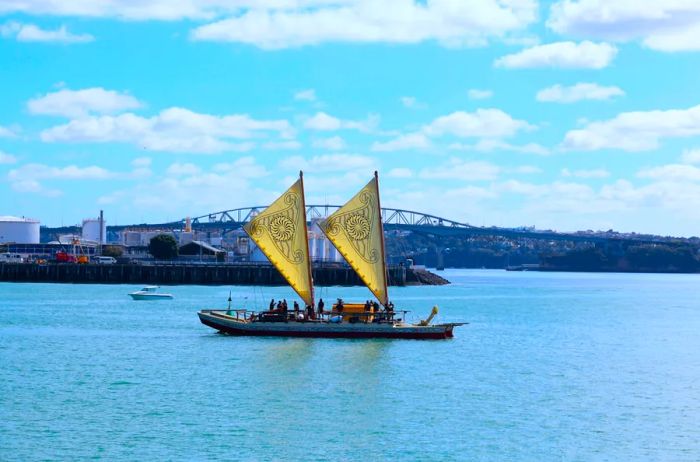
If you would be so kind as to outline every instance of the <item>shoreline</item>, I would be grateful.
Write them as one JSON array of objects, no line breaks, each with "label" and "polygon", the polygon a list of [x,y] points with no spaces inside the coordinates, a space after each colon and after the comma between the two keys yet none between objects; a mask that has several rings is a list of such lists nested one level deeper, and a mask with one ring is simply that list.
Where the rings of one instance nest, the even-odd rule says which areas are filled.
[{"label": "shoreline", "polygon": [[[144,265],[122,264],[105,265],[93,264],[50,264],[0,263],[0,282],[28,282],[51,283],[96,284],[218,285],[246,285],[279,286],[287,285],[283,277],[274,267],[266,265]],[[389,286],[446,285],[450,282],[436,274],[426,270],[394,266],[388,268]],[[364,285],[352,268],[340,266],[312,268],[315,286],[351,286]]]}]

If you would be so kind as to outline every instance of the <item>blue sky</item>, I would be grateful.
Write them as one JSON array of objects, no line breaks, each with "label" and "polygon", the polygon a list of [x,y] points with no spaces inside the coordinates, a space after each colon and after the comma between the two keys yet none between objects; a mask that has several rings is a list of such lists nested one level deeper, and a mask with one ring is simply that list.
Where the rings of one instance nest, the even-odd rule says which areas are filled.
[{"label": "blue sky", "polygon": [[562,230],[607,229],[691,236],[700,230],[700,6],[687,1],[645,2],[589,0],[542,2],[531,0],[451,0],[370,2],[363,0],[214,0],[207,2],[170,0],[62,2],[43,0],[13,0],[0,4],[0,215],[30,216],[48,225],[73,224],[104,209],[109,223],[157,222],[269,202],[292,182],[299,169],[304,169],[308,203],[343,203],[379,169],[384,205],[432,213],[477,225],[530,226]]}]

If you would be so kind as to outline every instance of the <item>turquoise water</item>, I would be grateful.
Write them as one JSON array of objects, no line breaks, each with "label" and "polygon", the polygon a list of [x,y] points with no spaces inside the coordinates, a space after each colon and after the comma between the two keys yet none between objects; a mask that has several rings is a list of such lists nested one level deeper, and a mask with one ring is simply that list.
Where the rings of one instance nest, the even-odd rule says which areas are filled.
[{"label": "turquoise water", "polygon": [[[453,340],[439,341],[240,338],[221,336],[197,321],[197,308],[224,306],[229,288],[189,286],[166,287],[176,297],[174,301],[132,302],[126,295],[134,286],[34,284],[0,284],[0,460],[362,460],[527,460],[641,460],[698,461],[700,455],[700,275],[658,275],[519,273],[496,271],[445,271],[451,286],[396,288],[391,291],[395,303],[422,316],[438,302],[442,321],[468,321]],[[292,295],[285,288],[232,288],[234,299],[251,307],[254,302]],[[365,289],[320,288],[323,298],[367,298]]]}]

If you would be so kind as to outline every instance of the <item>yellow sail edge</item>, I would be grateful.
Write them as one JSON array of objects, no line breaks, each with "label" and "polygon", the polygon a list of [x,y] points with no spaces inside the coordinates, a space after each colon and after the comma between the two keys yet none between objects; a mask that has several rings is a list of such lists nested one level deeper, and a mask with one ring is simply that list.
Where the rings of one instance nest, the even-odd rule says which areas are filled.
[{"label": "yellow sail edge", "polygon": [[311,264],[308,246],[308,236],[302,176],[298,180],[284,193],[268,207],[256,216],[243,227],[245,231],[290,285],[308,306],[314,306],[313,293],[313,284],[311,274]]},{"label": "yellow sail edge", "polygon": [[387,279],[383,230],[379,197],[378,178],[375,171],[375,177],[343,206],[327,218],[317,223],[320,228],[362,280],[369,289],[383,305],[388,305]]}]

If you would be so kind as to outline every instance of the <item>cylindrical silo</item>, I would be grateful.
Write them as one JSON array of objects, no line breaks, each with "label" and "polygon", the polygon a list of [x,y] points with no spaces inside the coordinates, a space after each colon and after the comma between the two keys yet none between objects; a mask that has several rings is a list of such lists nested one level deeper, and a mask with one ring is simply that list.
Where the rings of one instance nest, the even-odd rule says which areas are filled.
[{"label": "cylindrical silo", "polygon": [[8,216],[0,216],[0,243],[10,243],[35,244],[40,242],[40,221],[31,219]]},{"label": "cylindrical silo", "polygon": [[[100,222],[99,218],[90,218],[88,219],[84,219],[82,223],[82,239],[85,240],[94,241],[103,244],[105,243],[106,231],[106,221],[102,221],[102,233],[100,233]],[[102,243],[100,241],[102,236]]]}]

